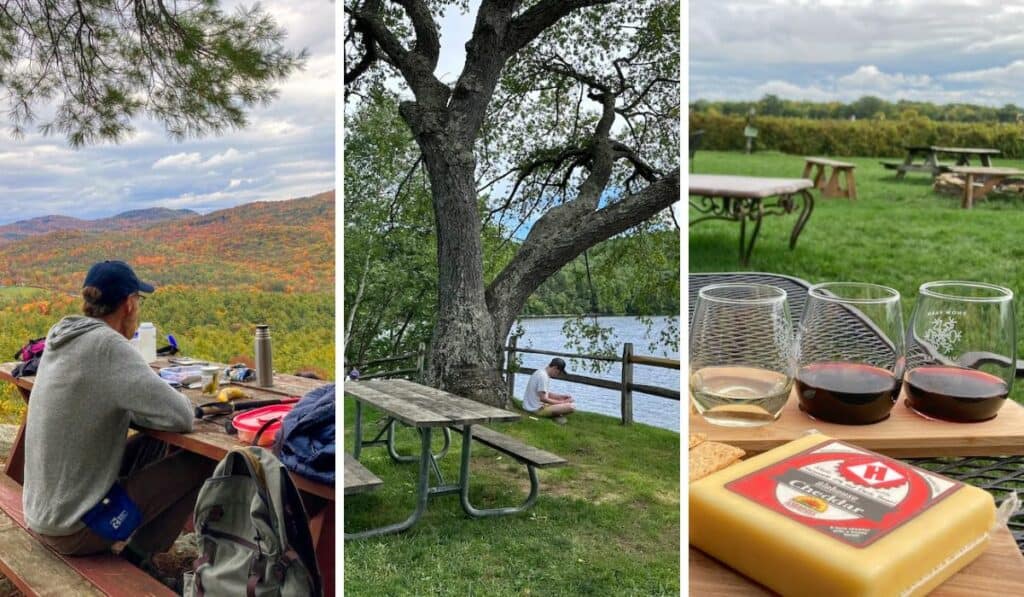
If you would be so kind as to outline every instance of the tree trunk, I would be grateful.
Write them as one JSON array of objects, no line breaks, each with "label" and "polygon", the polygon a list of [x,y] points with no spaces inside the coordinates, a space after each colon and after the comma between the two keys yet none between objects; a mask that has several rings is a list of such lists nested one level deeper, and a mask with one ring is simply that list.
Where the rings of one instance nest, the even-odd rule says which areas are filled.
[{"label": "tree trunk", "polygon": [[427,380],[430,384],[483,403],[499,406],[505,405],[504,382],[501,373],[504,337],[499,335],[485,299],[482,242],[475,184],[475,163],[471,142],[460,142],[446,135],[425,135],[418,138],[431,184],[437,234],[438,282],[438,315],[427,365]]}]

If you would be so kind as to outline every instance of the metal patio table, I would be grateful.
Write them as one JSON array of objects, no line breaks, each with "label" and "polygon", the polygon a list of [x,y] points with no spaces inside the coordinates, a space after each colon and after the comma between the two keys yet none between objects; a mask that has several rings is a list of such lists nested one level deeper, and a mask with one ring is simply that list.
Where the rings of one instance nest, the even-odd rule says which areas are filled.
[{"label": "metal patio table", "polygon": [[[792,179],[723,175],[689,175],[689,207],[702,215],[690,220],[690,227],[705,221],[718,220],[735,221],[739,223],[739,261],[743,266],[748,263],[758,236],[763,218],[770,215],[783,216],[800,210],[790,236],[789,249],[794,249],[798,239],[813,210],[814,200],[811,190],[813,182],[804,178]],[[748,242],[746,238],[746,221],[753,222],[753,229]]]},{"label": "metal patio table", "polygon": [[[998,500],[1012,491],[1024,492],[1024,455],[1008,456],[906,458],[900,459],[912,464],[981,488],[995,495]],[[787,299],[794,322],[799,321],[807,302],[807,292],[811,284],[799,278],[779,274],[752,272],[736,272],[732,273],[690,273],[688,279],[689,313],[688,322],[692,324],[695,306],[700,288],[711,284],[728,283],[742,283],[765,284],[783,288],[787,293]],[[838,321],[833,332],[843,343],[882,342],[869,323],[851,314],[847,321]],[[1019,548],[1024,552],[1024,512],[1020,512],[1009,519],[1008,526]],[[1024,372],[1018,360],[1017,377],[1024,377]]]},{"label": "metal patio table", "polygon": [[[412,514],[404,521],[354,533],[345,533],[345,540],[358,539],[401,532],[413,526],[423,514],[430,498],[443,495],[459,494],[462,507],[467,514],[474,517],[497,516],[522,512],[536,502],[540,482],[533,467],[528,467],[531,486],[530,493],[525,502],[519,506],[502,508],[476,509],[469,501],[470,458],[472,442],[472,427],[477,424],[515,421],[521,418],[514,412],[490,406],[407,380],[390,379],[366,381],[347,381],[344,388],[345,394],[356,399],[353,455],[358,461],[363,447],[384,446],[392,460],[399,462],[419,462],[416,505]],[[454,483],[446,483],[437,461],[447,453],[450,443],[450,432],[452,428],[460,430],[462,443],[459,479]],[[420,453],[418,457],[399,454],[394,446],[395,426],[398,422],[415,428],[420,436]],[[363,440],[363,403],[385,413],[384,426],[372,440]],[[444,444],[439,454],[432,454],[432,434],[438,428],[444,433]],[[438,481],[437,486],[430,483],[432,472]]]}]

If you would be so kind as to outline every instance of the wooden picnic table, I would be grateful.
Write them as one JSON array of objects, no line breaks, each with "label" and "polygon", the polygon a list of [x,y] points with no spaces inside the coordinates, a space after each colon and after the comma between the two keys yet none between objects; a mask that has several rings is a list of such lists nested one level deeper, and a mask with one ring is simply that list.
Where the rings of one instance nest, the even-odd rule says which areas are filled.
[{"label": "wooden picnic table", "polygon": [[903,178],[907,172],[929,172],[933,178],[950,167],[946,164],[939,163],[939,155],[944,154],[956,156],[955,166],[970,166],[971,157],[979,159],[983,167],[992,167],[991,158],[1001,153],[999,149],[987,148],[955,147],[924,145],[906,145],[907,156],[902,163],[889,161],[880,162],[887,168],[897,170],[896,178]]},{"label": "wooden picnic table", "polygon": [[[335,538],[335,488],[315,481],[293,472],[288,472],[302,496],[310,517],[309,522],[326,595],[334,595]],[[196,453],[218,462],[231,450],[245,445],[234,435],[229,435],[224,427],[224,416],[209,419],[195,420],[192,433],[181,433],[144,429],[138,431],[190,452]],[[255,382],[231,383],[244,389],[254,400],[280,398],[284,396],[300,396],[328,382],[300,377],[274,373],[274,386],[267,388],[259,387]],[[24,438],[25,418],[23,418],[3,474],[21,486],[24,478]],[[0,380],[15,385],[28,405],[35,377],[14,378],[11,373],[18,363],[1,363],[0,368]],[[216,399],[211,396],[202,394],[199,389],[181,388],[181,392],[196,406]],[[159,358],[150,365],[156,370],[172,365],[166,358]]]},{"label": "wooden picnic table", "polygon": [[[974,200],[981,200],[996,186],[1009,177],[1024,176],[1024,171],[1012,168],[980,167],[971,167],[956,166],[949,168],[950,172],[964,176],[965,180],[962,202],[962,208],[971,210]],[[976,182],[981,182],[981,187],[977,189],[974,188]]]},{"label": "wooden picnic table", "polygon": [[[690,207],[703,215],[690,220],[689,227],[706,221],[717,220],[736,221],[740,224],[739,245],[739,260],[742,265],[747,265],[757,239],[763,218],[770,215],[785,216],[801,208],[791,233],[789,246],[792,251],[813,210],[814,200],[809,190],[814,182],[803,178],[793,179],[722,175],[690,175],[689,182]],[[755,225],[748,243],[746,239],[746,221],[750,221]]]},{"label": "wooden picnic table", "polygon": [[[524,444],[515,439],[479,426],[486,423],[517,421],[521,417],[514,412],[480,403],[440,390],[402,379],[345,381],[344,393],[355,399],[353,460],[358,461],[363,447],[385,446],[390,457],[397,462],[419,462],[416,505],[413,513],[404,521],[358,532],[345,534],[345,539],[359,539],[404,531],[413,526],[425,511],[429,498],[442,495],[458,494],[464,511],[475,518],[519,513],[531,506],[537,497],[538,485],[535,467],[558,466],[565,463],[564,459]],[[531,484],[530,496],[518,507],[478,509],[469,502],[470,454],[473,439],[511,455],[528,467]],[[446,483],[437,462],[447,453],[452,429],[462,434],[462,443],[459,479],[454,483]],[[420,453],[418,457],[398,454],[394,440],[396,422],[415,428],[420,436]],[[385,413],[384,425],[372,440],[363,440],[363,410],[364,404]],[[431,441],[435,430],[443,431],[444,444],[439,454],[433,454]],[[371,473],[367,485],[376,485],[378,481]],[[432,472],[439,484],[433,487],[430,482]],[[362,475],[368,474],[360,467],[352,467]],[[352,493],[362,490],[361,486],[353,488]]]}]

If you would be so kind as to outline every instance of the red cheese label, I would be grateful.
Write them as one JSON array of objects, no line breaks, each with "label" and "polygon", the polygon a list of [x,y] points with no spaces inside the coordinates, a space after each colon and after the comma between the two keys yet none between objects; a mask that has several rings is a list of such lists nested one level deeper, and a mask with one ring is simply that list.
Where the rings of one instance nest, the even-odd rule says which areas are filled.
[{"label": "red cheese label", "polygon": [[864,548],[890,533],[960,488],[961,483],[839,441],[828,440],[809,449],[725,484],[726,489],[793,520],[854,547]]}]

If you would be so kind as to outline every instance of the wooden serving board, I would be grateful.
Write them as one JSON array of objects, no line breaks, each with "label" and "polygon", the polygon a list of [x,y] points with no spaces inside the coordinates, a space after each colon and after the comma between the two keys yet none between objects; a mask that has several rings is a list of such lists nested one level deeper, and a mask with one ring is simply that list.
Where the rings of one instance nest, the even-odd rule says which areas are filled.
[{"label": "wooden serving board", "polygon": [[[949,579],[931,593],[929,597],[975,597],[981,595],[1024,595],[1024,559],[1008,529],[1004,527],[994,535],[989,549],[976,560]],[[696,597],[726,597],[767,596],[776,594],[768,589],[750,580],[694,548],[689,548],[689,595]]]},{"label": "wooden serving board", "polygon": [[1009,399],[993,420],[977,423],[952,423],[924,418],[908,408],[902,395],[886,420],[870,425],[840,425],[813,419],[801,410],[794,390],[778,420],[762,427],[724,427],[708,423],[691,408],[689,419],[689,433],[706,433],[709,440],[724,442],[743,449],[749,454],[761,453],[800,437],[809,430],[814,429],[828,436],[853,443],[861,447],[895,457],[968,456],[1001,456],[1024,455],[1024,407]]}]

